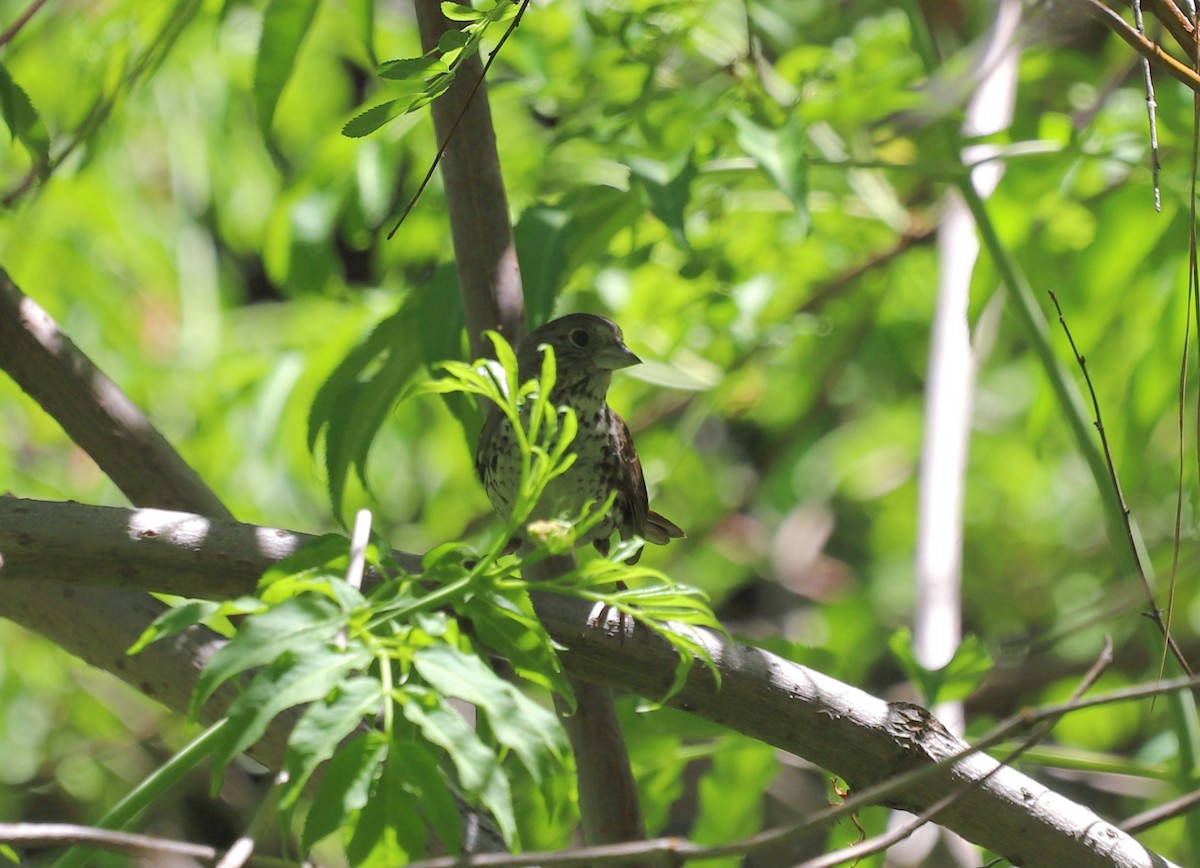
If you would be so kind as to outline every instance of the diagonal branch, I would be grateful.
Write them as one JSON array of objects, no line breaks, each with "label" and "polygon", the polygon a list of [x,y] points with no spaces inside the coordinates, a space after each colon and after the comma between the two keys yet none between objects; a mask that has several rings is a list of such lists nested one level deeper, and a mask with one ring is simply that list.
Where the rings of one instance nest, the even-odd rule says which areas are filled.
[{"label": "diagonal branch", "polygon": [[1140,54],[1161,68],[1169,75],[1196,91],[1200,91],[1200,75],[1170,54],[1157,44],[1138,32],[1116,12],[1099,0],[1075,0],[1087,8],[1088,12],[1130,45]]},{"label": "diagonal branch", "polygon": [[[856,789],[864,789],[900,773],[958,756],[967,746],[922,708],[905,703],[888,702],[768,652],[707,631],[695,631],[717,667],[719,680],[703,665],[694,665],[682,690],[668,703],[805,758],[843,778]],[[981,753],[955,761],[948,769],[921,777],[886,800],[888,805],[918,814],[969,781],[979,784],[940,813],[938,823],[1020,865],[1163,866],[1170,864],[1089,810]],[[198,516],[0,498],[0,600],[19,595],[24,587],[51,584],[68,592],[82,589],[59,583],[120,577],[130,565],[139,563],[138,547],[145,549],[156,570],[136,574],[143,590],[157,589],[164,581],[183,588],[181,577],[194,573],[197,545],[172,542],[171,530],[204,521]],[[639,628],[621,638],[589,620],[590,602],[547,594],[537,601],[538,613],[554,640],[567,648],[560,657],[571,676],[654,699],[663,697],[671,684],[678,654],[666,640]],[[212,521],[201,546],[220,566],[221,582],[193,577],[199,592],[219,586],[231,593],[253,588],[262,567],[246,544],[249,539],[269,539],[282,552],[310,538],[282,530]],[[33,540],[24,535],[29,527],[55,525],[79,530],[69,564],[60,564],[45,548],[62,551],[61,537],[50,532]],[[99,534],[83,531],[95,520],[143,530],[109,542],[121,545],[119,560]],[[1155,685],[1152,690],[1179,689],[1190,681]],[[1147,691],[1131,692],[1129,698],[1150,695]]]}]

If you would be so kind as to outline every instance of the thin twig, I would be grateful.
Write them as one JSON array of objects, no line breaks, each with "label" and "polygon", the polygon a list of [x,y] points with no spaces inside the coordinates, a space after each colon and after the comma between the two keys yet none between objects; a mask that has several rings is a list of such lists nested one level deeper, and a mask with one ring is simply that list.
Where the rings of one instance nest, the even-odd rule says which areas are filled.
[{"label": "thin twig", "polygon": [[[1071,699],[1064,703],[1020,712],[1001,723],[979,741],[935,763],[907,771],[877,785],[858,791],[838,805],[831,805],[808,816],[801,821],[761,832],[734,843],[706,847],[677,837],[542,853],[506,854],[495,853],[460,857],[440,857],[411,863],[409,868],[514,868],[532,863],[547,866],[572,866],[616,864],[631,857],[657,857],[661,859],[694,860],[742,856],[780,846],[815,828],[823,827],[872,805],[880,804],[912,787],[918,781],[947,769],[973,755],[1002,743],[1018,730],[1035,729],[1029,736],[992,770],[931,805],[921,816],[943,809],[1002,769],[1044,737],[1049,726],[1068,713],[1111,703],[1144,698],[1195,687],[1200,681],[1192,677],[1113,691],[1085,700],[1078,697],[1094,680],[1110,647],[1106,642],[1106,649],[1089,671]],[[810,868],[819,863],[804,863],[805,868]]]},{"label": "thin twig", "polygon": [[0,34],[0,47],[2,47],[12,40],[45,3],[47,0],[34,0],[30,4],[4,32]]},{"label": "thin twig", "polygon": [[[913,834],[920,827],[930,822],[942,811],[990,778],[1002,768],[1009,766],[1024,753],[1048,736],[1053,727],[1053,720],[1047,719],[1038,724],[1022,743],[1005,756],[994,769],[977,779],[973,779],[940,799],[912,819],[897,825],[883,834],[802,863],[795,868],[827,868],[880,853]],[[1112,661],[1113,644],[1110,636],[1106,635],[1103,648],[1069,699],[1068,704],[1078,703]]]},{"label": "thin twig", "polygon": [[522,0],[520,7],[494,48],[489,54],[488,59],[462,107],[444,138],[429,168],[417,189],[403,210],[395,225],[386,237],[389,241],[396,233],[416,204],[430,182],[463,118],[470,106],[500,50],[511,34],[516,30],[531,0]]},{"label": "thin twig", "polygon": [[1170,635],[1168,628],[1157,605],[1137,547],[1130,517],[1130,510],[1124,498],[1103,423],[1098,398],[1086,366],[1086,359],[1079,351],[1067,324],[1056,294],[1050,290],[1049,295],[1056,309],[1058,317],[1083,376],[1092,402],[1094,417],[1093,423],[1099,435],[1102,453],[1106,464],[1110,482],[1120,507],[1126,539],[1150,606],[1149,616],[1158,626],[1166,643],[1171,649],[1183,671],[1190,675],[1192,671],[1184,656]]},{"label": "thin twig", "polygon": [[[1154,202],[1155,210],[1161,213],[1161,192],[1159,182],[1160,163],[1156,119],[1156,104],[1151,66],[1148,58],[1142,56],[1142,63],[1148,114],[1151,151],[1151,162]],[[1141,0],[1134,0],[1133,9],[1136,29],[1138,33],[1145,37],[1145,30],[1142,11]]]}]

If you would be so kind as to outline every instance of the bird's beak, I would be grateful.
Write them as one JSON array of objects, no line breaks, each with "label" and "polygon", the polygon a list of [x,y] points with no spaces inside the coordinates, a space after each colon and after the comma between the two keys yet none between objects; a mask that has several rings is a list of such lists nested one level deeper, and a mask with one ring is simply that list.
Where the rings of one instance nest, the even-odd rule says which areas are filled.
[{"label": "bird's beak", "polygon": [[642,360],[620,341],[614,344],[603,348],[594,358],[596,366],[604,370],[615,370],[641,364]]}]

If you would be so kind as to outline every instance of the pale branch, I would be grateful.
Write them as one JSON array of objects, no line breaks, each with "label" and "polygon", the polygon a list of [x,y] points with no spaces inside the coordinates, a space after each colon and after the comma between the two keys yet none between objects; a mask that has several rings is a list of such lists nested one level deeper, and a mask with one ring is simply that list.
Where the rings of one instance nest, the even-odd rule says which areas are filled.
[{"label": "pale branch", "polygon": [[5,372],[61,426],[73,442],[85,452],[134,505],[183,510],[221,518],[232,518],[232,514],[123,391],[79,349],[48,314],[12,282],[7,273],[0,269],[0,369]]},{"label": "pale branch", "polygon": [[46,824],[24,823],[8,824],[0,824],[0,843],[22,847],[60,847],[74,845],[85,845],[114,852],[143,857],[149,860],[170,856],[194,859],[211,864],[218,856],[218,851],[212,847],[141,834],[101,829],[79,825],[62,823]]},{"label": "pale branch", "polygon": [[[921,708],[903,703],[890,703],[765,651],[707,631],[695,631],[720,672],[720,681],[701,663],[694,664],[683,688],[668,703],[797,755],[840,776],[855,788],[865,788],[911,769],[924,767],[955,755],[967,747]],[[177,514],[0,498],[0,601],[7,601],[31,586],[53,586],[67,598],[81,584],[105,577],[127,588],[183,590],[191,579],[196,596],[211,595],[218,586],[228,594],[251,591],[265,562],[311,538],[303,535]],[[989,757],[975,753],[914,782],[886,802],[890,806],[918,813],[967,781],[981,782],[937,816],[940,824],[1018,864],[1054,866],[1165,866],[1170,864],[1092,812]],[[653,699],[664,697],[679,657],[670,643],[642,628],[617,637],[589,617],[592,605],[585,601],[546,594],[538,599],[538,611],[552,638],[566,648],[561,657],[570,675]],[[71,528],[63,537],[29,534],[33,524]],[[121,530],[108,540],[84,528],[93,521]],[[155,562],[154,570],[131,570],[141,549]],[[217,575],[198,576],[195,560],[204,555]],[[194,672],[181,690],[190,690]]]}]

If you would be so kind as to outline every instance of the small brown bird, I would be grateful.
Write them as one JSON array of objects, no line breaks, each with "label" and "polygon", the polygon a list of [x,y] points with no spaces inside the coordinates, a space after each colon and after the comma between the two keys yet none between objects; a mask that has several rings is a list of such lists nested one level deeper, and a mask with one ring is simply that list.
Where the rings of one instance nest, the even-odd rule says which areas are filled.
[{"label": "small brown bird", "polygon": [[[577,459],[564,474],[551,481],[531,516],[533,520],[578,515],[588,500],[599,505],[615,490],[615,501],[606,518],[591,529],[579,544],[591,542],[602,555],[608,553],[610,536],[615,530],[623,540],[635,534],[659,546],[686,535],[678,526],[649,508],[646,485],[630,431],[622,418],[605,403],[613,371],[642,363],[625,345],[619,326],[604,317],[588,314],[571,314],[549,322],[529,334],[521,343],[517,353],[520,382],[538,377],[541,370],[543,344],[554,348],[557,378],[549,399],[556,406],[569,406],[575,413],[579,429],[571,448]],[[521,457],[510,422],[497,408],[488,413],[477,444],[476,469],[496,513],[508,518],[519,488]],[[640,551],[628,562],[637,563]]]}]

